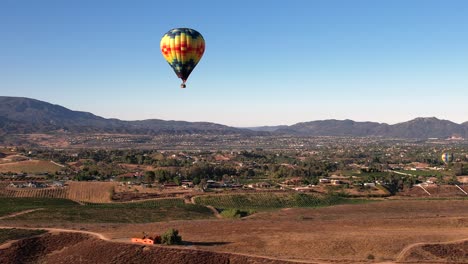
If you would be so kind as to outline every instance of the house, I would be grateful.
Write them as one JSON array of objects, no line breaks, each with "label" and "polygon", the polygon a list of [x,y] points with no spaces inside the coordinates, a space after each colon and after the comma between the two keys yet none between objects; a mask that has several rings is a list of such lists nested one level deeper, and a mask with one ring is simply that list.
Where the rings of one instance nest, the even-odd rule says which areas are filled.
[{"label": "house", "polygon": [[193,188],[194,186],[194,185],[192,181],[188,181],[184,180],[181,182],[181,186],[185,188]]},{"label": "house", "polygon": [[213,180],[207,180],[206,185],[206,187],[211,188],[218,188],[222,187],[222,184],[219,183]]},{"label": "house", "polygon": [[52,186],[53,187],[63,187],[65,186],[64,182],[60,181],[53,181]]},{"label": "house", "polygon": [[298,185],[302,184],[303,180],[301,177],[295,177],[290,179],[289,179],[283,182],[283,184],[288,185]]},{"label": "house", "polygon": [[311,192],[312,190],[312,188],[308,187],[297,187],[293,188],[295,191],[302,192]]},{"label": "house", "polygon": [[329,178],[329,179],[334,180],[348,180],[349,178],[350,177],[335,175],[331,175]]},{"label": "house", "polygon": [[256,183],[255,186],[259,188],[271,188],[271,184],[267,182],[258,182],[260,183]]},{"label": "house", "polygon": [[372,182],[373,183],[365,183],[363,184],[365,188],[366,187],[376,187],[376,184]]},{"label": "house", "polygon": [[321,178],[320,180],[319,178],[319,183],[330,183],[331,182],[330,179],[326,178]]}]

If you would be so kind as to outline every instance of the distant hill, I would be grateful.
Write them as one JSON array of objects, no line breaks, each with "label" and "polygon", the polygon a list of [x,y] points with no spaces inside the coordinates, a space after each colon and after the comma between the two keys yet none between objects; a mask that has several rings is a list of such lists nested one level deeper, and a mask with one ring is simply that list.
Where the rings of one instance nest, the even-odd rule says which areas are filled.
[{"label": "distant hill", "polygon": [[251,127],[244,127],[244,129],[250,129],[248,130],[258,131],[271,132],[276,131],[280,129],[286,128],[289,126],[285,125],[281,125],[277,126],[269,126]]},{"label": "distant hill", "polygon": [[274,132],[279,133],[308,136],[362,136],[377,135],[382,126],[386,126],[383,124],[372,122],[357,122],[350,120],[323,120],[319,121],[303,122],[283,128],[277,130]]},{"label": "distant hill", "polygon": [[108,119],[86,112],[75,111],[56,105],[34,99],[15,97],[6,97],[2,96],[0,99],[0,132],[7,133],[38,133],[60,131],[64,131],[78,133],[118,133],[141,134],[151,135],[160,134],[240,134],[249,135],[257,133],[250,130],[244,129],[240,129],[213,123],[203,122],[168,121],[156,119],[137,121],[124,121],[116,119]]},{"label": "distant hill", "polygon": [[453,136],[468,138],[468,122],[459,124],[446,120],[441,120],[434,117],[426,118],[418,118],[405,122],[392,125],[374,122],[358,122],[351,120],[324,120],[298,123],[290,126],[285,125],[244,128],[236,128],[214,123],[202,122],[168,121],[157,119],[134,121],[125,121],[117,119],[108,119],[97,116],[91,113],[71,110],[64,107],[33,99],[17,97],[0,97],[0,133],[39,133],[61,131],[76,133],[118,133],[152,135],[163,134],[196,134],[219,135],[233,134],[246,135],[269,135],[314,136],[354,136],[358,137],[369,136],[401,138],[445,138]]},{"label": "distant hill", "polygon": [[281,126],[272,130],[270,126],[268,130],[263,130],[261,126],[255,129],[258,131],[269,131],[278,134],[283,134],[299,136],[358,136],[356,137],[369,136],[387,137],[398,138],[447,138],[453,136],[460,136],[466,138],[468,137],[468,121],[462,124],[458,124],[447,120],[441,120],[434,117],[428,118],[417,118],[409,121],[391,125],[385,123],[369,122],[358,122],[350,120],[324,120],[298,123],[290,126]]},{"label": "distant hill", "polygon": [[458,124],[447,120],[441,120],[434,117],[428,118],[417,118],[406,122],[400,123],[390,126],[390,130],[383,134],[383,136],[388,136],[402,138],[445,138],[450,137],[456,135],[466,137],[468,134],[468,126],[462,124]]}]

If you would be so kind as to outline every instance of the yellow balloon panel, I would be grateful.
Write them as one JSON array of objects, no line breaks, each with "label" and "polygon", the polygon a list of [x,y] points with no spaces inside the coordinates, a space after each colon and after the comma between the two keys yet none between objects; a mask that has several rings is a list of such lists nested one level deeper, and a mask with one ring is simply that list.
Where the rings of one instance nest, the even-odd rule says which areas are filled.
[{"label": "yellow balloon panel", "polygon": [[164,58],[174,70],[178,77],[182,79],[185,82],[190,74],[198,63],[203,55],[205,50],[205,42],[201,34],[193,29],[185,28],[177,28],[169,31],[162,38],[160,44],[160,48]]}]

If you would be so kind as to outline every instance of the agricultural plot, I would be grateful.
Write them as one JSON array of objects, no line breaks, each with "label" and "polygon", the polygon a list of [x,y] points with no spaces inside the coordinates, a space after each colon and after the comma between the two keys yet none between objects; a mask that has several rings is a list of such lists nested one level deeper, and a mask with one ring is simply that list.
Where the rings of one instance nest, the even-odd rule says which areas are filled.
[{"label": "agricultural plot", "polygon": [[69,182],[69,187],[68,185],[69,190],[67,198],[76,201],[94,203],[104,203],[111,202],[112,193],[113,193],[116,183],[112,182]]},{"label": "agricultural plot", "polygon": [[339,196],[331,195],[320,196],[301,193],[253,193],[251,194],[216,195],[200,196],[195,198],[195,203],[202,205],[209,205],[218,208],[229,209],[264,210],[281,208],[302,207],[320,207],[349,202],[351,201]]},{"label": "agricultural plot", "polygon": [[17,212],[19,212],[31,209],[43,208],[68,207],[73,206],[78,204],[72,201],[64,199],[39,198],[10,198],[0,197],[0,216],[5,216]]},{"label": "agricultural plot", "polygon": [[0,197],[8,197],[12,198],[16,197],[21,198],[19,197],[42,198],[58,198],[67,199],[69,196],[69,188],[0,188]]},{"label": "agricultural plot", "polygon": [[8,163],[0,164],[0,172],[3,173],[11,172],[16,173],[28,173],[35,174],[48,172],[46,173],[55,173],[63,168],[49,161],[37,160],[26,160],[28,161],[23,161]]},{"label": "agricultural plot", "polygon": [[67,187],[34,188],[11,188],[4,184],[0,187],[0,197],[19,198],[23,197],[38,198],[59,198],[72,200],[85,203],[104,203],[111,202],[111,197],[114,189],[115,183],[109,182],[69,182]]},{"label": "agricultural plot", "polygon": [[[38,208],[44,208],[40,210],[7,219],[14,222],[54,223],[144,223],[175,220],[189,219],[201,219],[213,217],[212,212],[207,208],[203,206],[190,204],[185,204],[182,199],[165,199],[142,202],[126,203],[119,203],[89,204],[81,205],[68,200],[68,202],[57,202],[49,204],[43,204],[46,200],[22,198],[0,198],[0,213],[6,214],[23,210]],[[3,203],[4,199],[8,202]]]}]

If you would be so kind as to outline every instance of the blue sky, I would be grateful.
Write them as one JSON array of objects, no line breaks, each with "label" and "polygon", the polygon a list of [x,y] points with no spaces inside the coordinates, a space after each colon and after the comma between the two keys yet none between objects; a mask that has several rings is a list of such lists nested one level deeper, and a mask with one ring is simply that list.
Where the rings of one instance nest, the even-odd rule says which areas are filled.
[{"label": "blue sky", "polygon": [[[155,118],[169,120],[206,121],[238,126],[276,125],[323,119],[347,119],[395,123],[421,116],[434,116],[460,123],[468,120],[468,1],[393,0],[386,1],[338,0],[310,1],[187,1],[102,1],[0,0],[0,95],[29,97],[61,105],[71,109],[90,112],[108,118],[135,120]],[[198,30],[205,38],[207,51],[187,82],[187,89],[179,89],[180,81],[158,51],[160,39],[170,28],[189,27]]]}]

